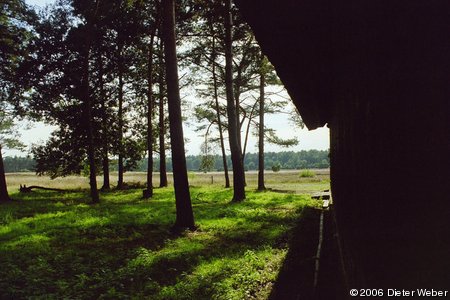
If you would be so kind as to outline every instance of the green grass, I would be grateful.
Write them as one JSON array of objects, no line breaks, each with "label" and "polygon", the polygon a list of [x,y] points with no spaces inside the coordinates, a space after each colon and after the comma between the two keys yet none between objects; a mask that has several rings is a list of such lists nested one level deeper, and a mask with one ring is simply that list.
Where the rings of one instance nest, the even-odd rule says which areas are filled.
[{"label": "green grass", "polygon": [[318,204],[307,195],[247,190],[247,198],[243,203],[231,204],[232,190],[213,185],[209,187],[192,187],[191,192],[197,227],[197,231],[175,234],[170,230],[175,218],[173,188],[155,189],[155,196],[150,200],[141,200],[142,190],[113,191],[101,194],[102,203],[98,205],[89,205],[87,190],[64,193],[39,191],[28,194],[13,194],[14,202],[0,205],[0,298],[10,299],[33,298],[58,299],[62,298],[81,299],[266,299],[286,254],[290,231],[304,208]]}]

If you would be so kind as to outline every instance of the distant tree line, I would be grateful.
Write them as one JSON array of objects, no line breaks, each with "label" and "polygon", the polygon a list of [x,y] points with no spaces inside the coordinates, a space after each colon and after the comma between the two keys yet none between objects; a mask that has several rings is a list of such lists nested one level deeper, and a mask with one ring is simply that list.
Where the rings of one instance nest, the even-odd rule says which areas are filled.
[{"label": "distant tree line", "polygon": [[[272,170],[272,166],[278,166],[282,169],[306,169],[329,168],[330,164],[327,150],[304,150],[296,152],[294,151],[272,152],[267,152],[264,154],[265,170]],[[189,155],[185,157],[188,171],[223,171],[223,165],[221,155],[216,155],[212,156],[212,164],[208,167],[202,166],[203,159],[203,155]],[[247,153],[244,162],[245,171],[258,170],[258,153]],[[146,171],[146,158],[141,161],[135,171]],[[167,159],[167,167],[168,171],[172,171],[172,162],[170,158]],[[228,154],[227,159],[228,163],[231,165],[231,158]],[[154,158],[156,166],[159,164],[158,158]]]},{"label": "distant tree line", "polygon": [[4,165],[5,171],[6,173],[21,172],[33,172],[35,169],[36,164],[35,160],[31,157],[17,157],[19,156],[9,157],[9,156],[4,158]]},{"label": "distant tree line", "polygon": [[[272,152],[267,152],[264,154],[266,170],[272,170],[272,166],[278,166],[282,169],[304,169],[329,168],[329,159],[327,150],[304,150],[296,152],[294,151]],[[20,172],[35,172],[36,162],[32,157],[4,157],[5,173]],[[202,164],[203,160],[203,155],[189,155],[185,157],[188,171],[223,171],[223,165],[221,155],[213,155],[212,160],[213,164],[206,170]],[[247,153],[244,162],[245,171],[258,170],[258,153]],[[138,162],[136,166],[132,171],[147,172],[147,157]],[[167,171],[173,172],[171,157],[167,158]],[[154,171],[158,171],[159,161],[159,157],[154,157]],[[110,171],[117,171],[116,164],[111,164]],[[227,160],[231,165],[231,157],[227,155]]]}]

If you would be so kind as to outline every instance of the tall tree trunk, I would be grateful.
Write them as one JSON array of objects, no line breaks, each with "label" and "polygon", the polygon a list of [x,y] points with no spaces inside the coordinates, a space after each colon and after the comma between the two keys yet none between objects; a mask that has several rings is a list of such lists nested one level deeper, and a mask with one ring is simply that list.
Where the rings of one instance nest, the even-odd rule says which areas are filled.
[{"label": "tall tree trunk", "polygon": [[232,55],[232,25],[231,4],[231,0],[225,0],[225,60],[226,58],[225,73],[226,89],[227,103],[228,127],[231,157],[233,168],[233,185],[234,193],[232,201],[236,203],[245,199],[245,177],[242,158],[242,152],[240,147],[238,130],[240,126],[237,114],[237,109],[234,102],[233,91]]},{"label": "tall tree trunk", "polygon": [[240,90],[242,78],[242,72],[240,68],[238,68],[236,78],[234,78],[233,87],[233,93],[235,104],[237,120],[238,128],[238,140],[240,148],[242,149],[242,138],[241,131],[244,119],[241,123],[240,116]]},{"label": "tall tree trunk", "polygon": [[5,172],[2,154],[2,148],[0,144],[0,203],[3,202],[10,201],[11,199],[9,196],[7,189],[7,185],[6,181]]},{"label": "tall tree trunk", "polygon": [[147,175],[147,189],[143,193],[144,198],[149,198],[153,196],[153,187],[152,183],[153,175],[153,128],[152,124],[153,106],[153,93],[152,89],[153,85],[152,75],[153,71],[153,43],[155,34],[154,30],[151,35],[148,53],[148,58],[147,81],[148,86],[147,97],[147,149],[148,154]]},{"label": "tall tree trunk", "polygon": [[252,108],[252,109],[248,118],[248,123],[246,128],[246,132],[244,140],[244,147],[242,153],[242,159],[244,163],[245,161],[246,149],[248,144],[249,134],[250,129],[252,120],[253,120],[255,108],[259,101],[255,101],[255,103]]},{"label": "tall tree trunk", "polygon": [[215,42],[215,38],[213,36],[212,47],[212,71],[214,90],[215,109],[216,109],[217,118],[219,133],[220,142],[222,154],[223,165],[224,169],[225,181],[225,188],[229,188],[230,186],[228,167],[225,148],[221,121],[220,114],[219,100],[218,93],[218,86],[215,62],[216,54]]},{"label": "tall tree trunk", "polygon": [[87,120],[87,137],[88,147],[87,152],[89,164],[90,171],[89,176],[90,190],[91,198],[93,203],[98,203],[100,202],[96,179],[96,173],[95,150],[95,146],[93,132],[93,121],[92,110],[93,104],[91,100],[90,90],[89,83],[89,65],[90,43],[88,43],[87,49],[85,55],[83,63],[83,68],[82,85],[83,99],[85,107],[85,113]]},{"label": "tall tree trunk", "polygon": [[[238,72],[237,77],[235,81],[236,83],[235,85],[236,89],[235,96],[235,100],[237,107],[236,109],[238,126],[238,138],[239,146],[242,151],[242,155],[241,155],[243,167],[245,164],[245,158],[246,150],[248,139],[250,124],[250,119],[249,117],[249,122],[247,128],[244,142],[244,146],[242,149],[242,135],[241,131],[245,120],[245,114],[240,120],[240,99],[241,91],[240,93],[242,78],[242,73],[241,68],[238,68]],[[243,177],[244,184],[246,187],[246,182],[245,171]]]},{"label": "tall tree trunk", "polygon": [[[241,131],[245,120],[245,116],[244,115],[241,121],[240,116],[240,111],[241,113],[240,104],[241,87],[242,77],[242,68],[238,65],[236,78],[234,78],[233,85],[233,91],[234,99],[236,107],[236,112],[238,128],[237,132],[239,147],[242,151],[241,157],[243,166],[245,165],[244,163],[246,150],[246,146],[248,137],[248,133],[249,127],[247,127],[247,131],[244,143],[244,148],[242,148],[242,135]],[[244,171],[244,177],[243,182],[244,180],[244,184],[246,187],[246,182],[245,173]]]},{"label": "tall tree trunk", "polygon": [[195,227],[190,195],[186,164],[181,109],[181,102],[179,88],[175,33],[175,7],[174,0],[162,0],[164,25],[163,28],[164,47],[168,96],[169,119],[170,127],[173,170],[175,192],[176,204],[176,217],[175,228],[189,228],[193,229]]},{"label": "tall tree trunk", "polygon": [[260,78],[260,85],[259,118],[259,129],[258,152],[258,190],[261,191],[265,190],[264,177],[264,167],[265,169],[264,162],[264,126],[265,96],[265,92],[264,88],[265,84],[265,78],[263,73],[261,71]]},{"label": "tall tree trunk", "polygon": [[107,134],[103,132],[103,141],[104,139],[103,146],[103,150],[102,148],[103,153],[102,161],[103,179],[103,184],[101,190],[103,191],[110,190],[109,168],[109,163],[107,139]]},{"label": "tall tree trunk", "polygon": [[118,44],[118,77],[119,81],[118,92],[118,148],[118,181],[117,188],[122,190],[124,182],[123,180],[124,170],[124,160],[123,156],[124,152],[123,145],[123,91],[124,84],[123,79],[123,59],[122,54],[123,46],[121,41],[119,39]]},{"label": "tall tree trunk", "polygon": [[99,57],[99,84],[101,105],[102,117],[102,160],[103,180],[103,184],[101,190],[110,190],[109,169],[109,162],[108,151],[109,153],[108,144],[108,124],[106,104],[106,97],[104,89],[104,85],[103,76],[104,72],[102,54]]},{"label": "tall tree trunk", "polygon": [[160,175],[160,187],[167,187],[168,183],[167,176],[166,164],[165,141],[165,136],[166,132],[165,125],[164,100],[164,95],[165,91],[164,86],[165,86],[164,79],[164,75],[163,54],[163,43],[161,39],[160,46],[160,61],[161,61],[159,77],[159,137],[160,159],[159,171]]}]

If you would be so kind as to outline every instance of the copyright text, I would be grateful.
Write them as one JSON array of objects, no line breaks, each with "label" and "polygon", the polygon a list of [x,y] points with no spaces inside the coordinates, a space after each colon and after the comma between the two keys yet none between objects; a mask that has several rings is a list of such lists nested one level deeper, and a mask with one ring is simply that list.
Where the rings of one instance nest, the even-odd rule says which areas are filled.
[{"label": "copyright text", "polygon": [[384,296],[391,297],[416,297],[414,298],[421,297],[449,297],[449,290],[421,289],[408,290],[404,289],[351,289],[349,293],[353,297],[380,297]]}]

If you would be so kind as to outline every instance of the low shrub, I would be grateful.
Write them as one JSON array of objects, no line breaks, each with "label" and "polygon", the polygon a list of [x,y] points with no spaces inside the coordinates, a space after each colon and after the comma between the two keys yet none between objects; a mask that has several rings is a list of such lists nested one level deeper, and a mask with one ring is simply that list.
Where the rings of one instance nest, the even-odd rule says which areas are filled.
[{"label": "low shrub", "polygon": [[313,171],[309,170],[303,170],[302,172],[301,170],[300,177],[303,178],[311,178],[315,177],[316,174]]},{"label": "low shrub", "polygon": [[278,162],[277,164],[272,165],[272,171],[275,172],[279,172],[281,168],[281,166]]}]

